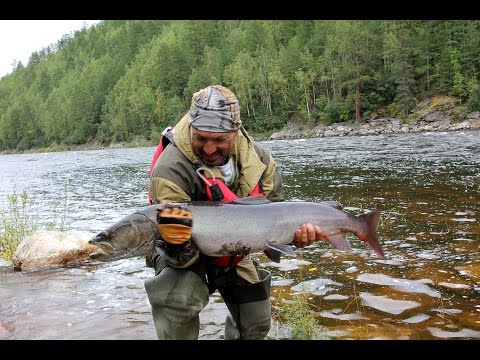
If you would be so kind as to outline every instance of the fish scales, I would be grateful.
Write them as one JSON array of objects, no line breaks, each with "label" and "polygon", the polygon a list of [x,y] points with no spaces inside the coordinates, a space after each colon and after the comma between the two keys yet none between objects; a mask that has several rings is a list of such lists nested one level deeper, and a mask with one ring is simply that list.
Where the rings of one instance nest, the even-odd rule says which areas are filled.
[{"label": "fish scales", "polygon": [[[343,211],[340,204],[333,202],[311,202],[303,201],[261,202],[242,199],[240,203],[201,202],[181,203],[193,213],[192,240],[204,255],[210,256],[243,255],[263,251],[278,251],[285,254],[285,249],[293,240],[294,233],[303,223],[311,223],[321,228],[324,239],[340,250],[351,251],[350,245],[346,240],[346,233],[353,233],[384,259],[384,254],[378,239],[377,228],[381,213],[374,211],[355,216]],[[89,242],[98,245],[106,254],[96,256],[101,260],[122,258],[150,254],[154,241],[159,235],[156,225],[156,205],[151,205],[132,213],[93,237]]]}]

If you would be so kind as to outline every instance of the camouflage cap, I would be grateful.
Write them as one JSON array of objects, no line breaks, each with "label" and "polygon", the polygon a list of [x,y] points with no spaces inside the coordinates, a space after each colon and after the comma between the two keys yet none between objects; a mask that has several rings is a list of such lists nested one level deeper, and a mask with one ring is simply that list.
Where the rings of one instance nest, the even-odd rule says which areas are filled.
[{"label": "camouflage cap", "polygon": [[211,85],[193,94],[191,107],[189,113],[190,114],[189,125],[198,130],[212,132],[230,132],[238,130],[241,126],[239,102],[233,92],[223,86],[217,85]]}]

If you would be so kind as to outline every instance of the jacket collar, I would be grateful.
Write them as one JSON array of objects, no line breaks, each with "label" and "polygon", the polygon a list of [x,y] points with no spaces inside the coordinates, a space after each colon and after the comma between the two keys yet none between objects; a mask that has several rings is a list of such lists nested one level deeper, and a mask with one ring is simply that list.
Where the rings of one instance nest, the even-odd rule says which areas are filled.
[{"label": "jacket collar", "polygon": [[[258,155],[255,150],[252,140],[246,131],[242,126],[238,131],[230,156],[240,171],[239,188],[236,195],[240,197],[248,196],[256,185],[260,180],[262,175],[266,168],[266,165],[262,163]],[[190,162],[199,161],[197,157],[193,152],[191,146],[190,128],[188,121],[190,115],[187,113],[175,126],[174,140],[177,147]],[[221,173],[217,167],[208,167],[217,177],[223,179]],[[204,176],[209,177],[208,171]]]}]

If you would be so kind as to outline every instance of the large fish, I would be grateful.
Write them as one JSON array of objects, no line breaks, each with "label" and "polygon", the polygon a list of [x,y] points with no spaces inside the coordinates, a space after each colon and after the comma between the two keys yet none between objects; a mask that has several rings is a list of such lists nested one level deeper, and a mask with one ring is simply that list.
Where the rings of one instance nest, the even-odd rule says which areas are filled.
[{"label": "large fish", "polygon": [[[367,244],[380,258],[384,259],[384,253],[378,239],[377,229],[381,214],[376,210],[356,216],[344,212],[338,202],[316,202],[294,201],[273,202],[257,197],[239,199],[230,203],[212,202],[199,202],[181,203],[193,213],[192,240],[203,254],[210,256],[243,255],[263,251],[271,260],[279,262],[281,253],[295,256],[291,245],[295,231],[305,223],[311,223],[320,227],[324,239],[340,250],[351,252],[351,248],[346,238],[347,233],[352,233]],[[156,205],[150,205],[125,217],[93,237],[88,243],[98,245],[103,251],[91,256],[100,260],[110,260],[151,254],[153,241],[159,237],[156,222]]]}]

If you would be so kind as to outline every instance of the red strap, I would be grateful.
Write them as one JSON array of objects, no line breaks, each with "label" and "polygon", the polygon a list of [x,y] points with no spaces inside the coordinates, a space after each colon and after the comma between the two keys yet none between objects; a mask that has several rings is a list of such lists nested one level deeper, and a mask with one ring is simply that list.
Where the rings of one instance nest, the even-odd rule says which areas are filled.
[{"label": "red strap", "polygon": [[[155,165],[158,158],[162,153],[164,149],[168,144],[172,142],[173,144],[173,134],[174,128],[170,126],[169,126],[163,130],[158,144],[155,152],[152,158],[149,170],[149,176],[151,176]],[[148,204],[152,206],[152,200],[153,200],[150,192],[148,192]]]},{"label": "red strap", "polygon": [[149,170],[149,175],[151,175],[156,161],[162,152],[163,150],[163,146],[161,138],[156,149],[156,151],[153,156],[151,162],[151,164]]},{"label": "red strap", "polygon": [[[224,198],[223,197],[222,202],[230,202],[239,198],[236,194],[231,191],[221,179],[208,179],[212,186],[217,185],[220,189],[223,194]],[[250,194],[252,196],[264,195],[260,190],[260,185],[258,182]],[[213,199],[211,190],[210,186],[206,185],[206,196],[208,201],[212,201]]]},{"label": "red strap", "polygon": [[256,185],[250,194],[250,196],[255,196],[262,195],[264,196],[263,192],[260,191],[260,183],[257,183]]},{"label": "red strap", "polygon": [[238,196],[230,190],[222,180],[218,179],[208,179],[211,184],[212,185],[210,186],[206,185],[206,196],[208,201],[212,201],[213,199],[211,188],[211,186],[217,186],[219,187],[223,196],[222,202],[230,202],[234,200],[238,199]]},{"label": "red strap", "polygon": [[210,258],[210,262],[216,266],[222,268],[230,267],[234,267],[242,260],[243,260],[244,256],[223,256],[221,257],[214,257]]}]

